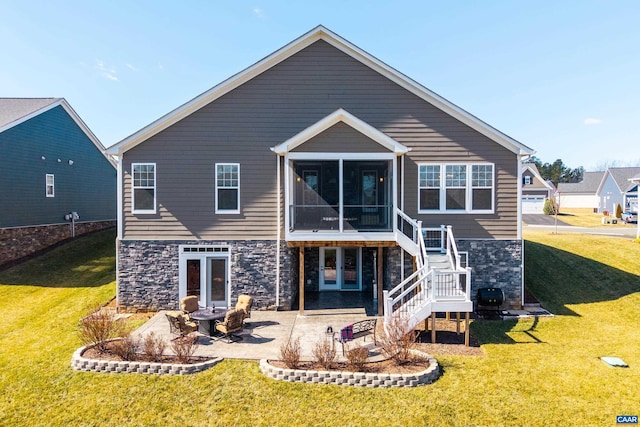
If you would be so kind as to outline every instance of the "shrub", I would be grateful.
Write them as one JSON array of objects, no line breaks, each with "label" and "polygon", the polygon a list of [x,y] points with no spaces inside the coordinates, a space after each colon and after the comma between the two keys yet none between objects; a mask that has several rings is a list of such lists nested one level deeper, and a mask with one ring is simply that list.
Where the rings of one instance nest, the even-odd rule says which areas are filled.
[{"label": "shrub", "polygon": [[195,352],[199,346],[198,341],[198,336],[194,334],[190,334],[188,335],[179,337],[175,339],[171,342],[171,348],[175,354],[177,359],[181,363],[188,363]]},{"label": "shrub", "polygon": [[317,341],[313,349],[313,355],[315,362],[322,366],[325,369],[331,369],[336,358],[336,351],[335,346],[332,340],[325,336],[319,341]]},{"label": "shrub", "polygon": [[412,358],[412,351],[416,346],[417,332],[409,327],[407,319],[395,315],[388,324],[383,329],[380,342],[381,349],[385,356],[392,359],[396,364],[400,365],[409,362]]},{"label": "shrub", "polygon": [[346,352],[347,364],[348,369],[354,371],[363,371],[365,364],[369,354],[369,350],[365,347],[359,346],[354,348],[350,349]]},{"label": "shrub", "polygon": [[95,344],[102,353],[107,351],[106,345],[108,340],[125,334],[125,327],[123,323],[117,320],[115,311],[98,306],[87,313],[85,317],[81,319],[78,332],[81,342],[85,345]]},{"label": "shrub", "polygon": [[543,213],[546,215],[556,215],[558,212],[558,206],[555,200],[551,198],[546,198],[544,204],[543,209]]},{"label": "shrub", "polygon": [[155,333],[151,332],[144,338],[143,343],[143,351],[148,360],[155,362],[160,362],[166,348],[166,344],[160,336],[156,336]]},{"label": "shrub", "polygon": [[112,349],[113,353],[120,357],[122,360],[127,361],[135,360],[137,354],[136,351],[139,344],[139,339],[135,338],[130,334],[128,334],[120,339],[112,342]]},{"label": "shrub", "polygon": [[622,216],[622,211],[623,213],[622,206],[619,204],[617,204],[616,209],[616,218],[620,219]]},{"label": "shrub", "polygon": [[290,338],[285,344],[280,345],[280,358],[283,363],[290,369],[296,369],[300,364],[300,355],[301,351],[300,344],[300,338],[298,337],[293,342]]}]

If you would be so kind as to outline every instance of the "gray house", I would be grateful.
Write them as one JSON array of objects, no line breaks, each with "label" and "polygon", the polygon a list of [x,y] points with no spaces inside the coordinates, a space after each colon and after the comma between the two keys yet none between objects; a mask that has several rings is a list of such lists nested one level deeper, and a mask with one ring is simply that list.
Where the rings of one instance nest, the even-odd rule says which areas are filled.
[{"label": "gray house", "polygon": [[104,147],[71,107],[63,98],[0,98],[0,207],[0,265],[8,264],[73,236],[116,225],[116,170],[114,160],[104,155]]},{"label": "gray house", "polygon": [[521,307],[523,289],[523,258],[519,196],[521,187],[521,157],[532,154],[532,150],[490,126],[320,25],[258,62],[174,110],[107,150],[118,158],[118,304],[122,310],[175,309],[181,296],[197,294],[202,305],[230,306],[242,292],[254,296],[257,307],[304,310],[305,298],[320,294],[339,306],[342,298],[356,294],[374,302],[380,314],[406,313],[415,321],[438,311],[470,312],[475,288],[500,285],[506,293],[506,306]]},{"label": "gray house", "polygon": [[623,210],[631,209],[632,206],[637,206],[637,184],[630,181],[633,177],[640,173],[640,167],[611,167],[606,170],[597,191],[600,201],[599,207],[601,211],[607,211],[615,215],[617,205],[621,206]]},{"label": "gray house", "polygon": [[522,198],[521,200],[523,213],[531,213],[542,214],[544,206],[545,200],[552,197],[555,192],[555,188],[552,183],[543,179],[534,163],[524,163],[522,167]]}]

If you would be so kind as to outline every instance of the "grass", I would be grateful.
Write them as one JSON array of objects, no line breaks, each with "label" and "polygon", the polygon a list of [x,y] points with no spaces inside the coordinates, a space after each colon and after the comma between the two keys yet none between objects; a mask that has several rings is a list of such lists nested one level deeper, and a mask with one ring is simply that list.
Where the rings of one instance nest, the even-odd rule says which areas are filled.
[{"label": "grass", "polygon": [[[602,222],[603,215],[600,213],[593,213],[593,209],[581,208],[561,208],[558,216],[558,220],[574,226],[583,227],[588,227],[590,228],[603,226]],[[634,224],[626,224],[619,220],[617,224],[611,224],[607,225],[607,228],[632,228],[637,226]]]},{"label": "grass", "polygon": [[[228,360],[203,373],[183,377],[80,373],[70,369],[71,353],[81,345],[75,333],[77,322],[93,304],[107,302],[114,294],[114,233],[106,231],[74,242],[44,256],[0,274],[0,425],[107,426],[136,425],[242,426],[355,425],[477,425],[484,426],[615,425],[615,415],[640,413],[640,344],[637,315],[640,304],[640,268],[637,263],[640,246],[628,240],[594,236],[558,235],[540,232],[527,232],[527,286],[548,307],[560,314],[555,317],[515,321],[475,321],[471,331],[482,343],[485,357],[438,356],[444,375],[432,385],[413,389],[370,389],[278,382],[262,376],[256,362]],[[629,369],[609,368],[597,358],[604,355],[619,356],[631,365]]]}]

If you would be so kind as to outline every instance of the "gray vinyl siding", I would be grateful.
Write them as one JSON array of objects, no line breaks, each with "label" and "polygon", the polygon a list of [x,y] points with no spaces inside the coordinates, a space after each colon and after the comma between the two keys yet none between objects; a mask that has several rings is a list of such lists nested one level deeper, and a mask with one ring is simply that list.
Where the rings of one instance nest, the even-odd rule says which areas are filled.
[{"label": "gray vinyl siding", "polygon": [[361,153],[389,153],[388,149],[343,122],[340,122],[321,133],[310,139],[292,151],[295,152],[328,152],[333,153],[338,152]]},{"label": "gray vinyl siding", "polygon": [[[285,141],[338,109],[342,108],[412,149],[406,160],[405,210],[413,217],[417,217],[417,161],[494,162],[496,181],[496,212],[490,215],[420,215],[425,224],[452,224],[455,228],[457,238],[515,238],[517,234],[517,156],[509,151],[323,41],[318,41],[125,153],[123,160],[124,179],[123,230],[125,239],[267,239],[276,237],[276,156],[269,148]],[[130,174],[132,162],[153,162],[157,164],[157,215],[131,215]],[[213,165],[217,162],[240,163],[240,215],[214,215]],[[347,125],[337,125],[302,146],[307,151],[346,150],[342,144],[326,140],[333,132],[379,152],[382,147],[363,136],[356,137]]]}]

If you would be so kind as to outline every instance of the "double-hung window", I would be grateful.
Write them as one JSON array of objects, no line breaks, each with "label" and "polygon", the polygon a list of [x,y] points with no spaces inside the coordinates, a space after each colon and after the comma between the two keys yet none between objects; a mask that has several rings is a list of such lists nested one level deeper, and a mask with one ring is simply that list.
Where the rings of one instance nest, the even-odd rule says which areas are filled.
[{"label": "double-hung window", "polygon": [[132,170],[133,181],[132,194],[132,210],[134,214],[151,214],[156,213],[156,167],[155,163],[132,163]]},{"label": "double-hung window", "polygon": [[226,214],[236,214],[240,213],[240,209],[239,205],[240,201],[240,165],[237,163],[215,163],[215,213]]},{"label": "double-hung window", "polygon": [[462,212],[491,213],[494,209],[494,164],[420,164],[418,176],[418,207],[420,213],[441,212]]},{"label": "double-hung window", "polygon": [[45,191],[46,197],[50,198],[55,197],[55,195],[54,174],[46,174],[45,183]]}]

